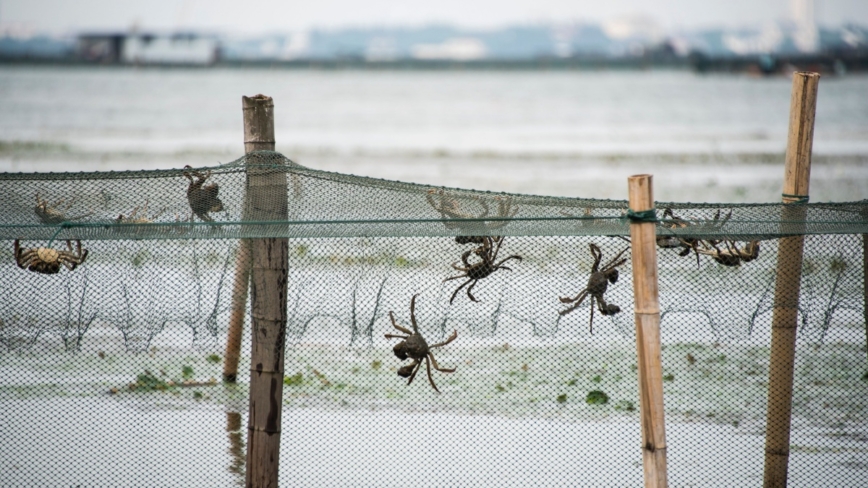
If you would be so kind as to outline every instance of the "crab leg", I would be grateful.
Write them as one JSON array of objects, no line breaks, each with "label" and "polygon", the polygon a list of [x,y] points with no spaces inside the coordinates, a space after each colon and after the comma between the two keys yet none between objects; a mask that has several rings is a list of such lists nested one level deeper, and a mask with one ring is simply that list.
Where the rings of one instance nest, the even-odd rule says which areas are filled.
[{"label": "crab leg", "polygon": [[626,258],[616,264],[612,264],[614,263],[629,249],[627,248],[623,250],[603,267],[603,270],[607,270],[613,267],[617,267],[625,263],[626,263]]},{"label": "crab leg", "polygon": [[[590,309],[591,310],[589,326],[590,326],[590,333],[593,334],[593,328],[594,308],[593,304],[592,302]],[[591,299],[593,303],[597,297],[596,297],[592,295]],[[599,302],[597,302],[598,307],[599,306]]]},{"label": "crab leg", "polygon": [[[432,345],[429,346],[429,349],[443,346],[448,344],[455,340],[457,337],[457,330],[454,330],[453,332],[447,340],[443,342]],[[436,362],[435,360],[435,364],[436,366]]]},{"label": "crab leg", "polygon": [[418,329],[417,324],[415,317],[415,301],[418,294],[415,294],[411,299],[411,307],[410,305],[411,311],[411,322],[415,333],[418,333]]},{"label": "crab leg", "polygon": [[563,311],[559,312],[560,315],[565,315],[571,312],[580,307],[586,297],[587,297],[588,293],[587,289],[578,295],[582,298],[577,297],[577,301],[574,305]]},{"label": "crab leg", "polygon": [[421,366],[421,361],[418,361],[414,360],[415,364],[415,366],[412,373],[409,378],[407,385],[410,385],[414,379],[418,371]]},{"label": "crab leg", "polygon": [[472,295],[471,291],[475,285],[479,281],[477,280],[470,280],[473,281],[471,285],[468,288],[466,293],[470,300],[474,302],[478,302],[478,300]]},{"label": "crab leg", "polygon": [[15,239],[14,242],[14,254],[19,267],[23,268],[25,267],[21,265],[21,252],[20,243],[19,239]]},{"label": "crab leg", "polygon": [[563,303],[571,303],[576,301],[580,302],[577,305],[581,303],[587,295],[588,291],[587,288],[580,292],[575,298],[563,297],[559,297],[559,300]]},{"label": "crab leg", "polygon": [[435,369],[442,372],[449,373],[455,372],[457,370],[454,368],[451,369],[447,368],[441,368],[437,362],[434,356],[429,351],[428,355],[429,356],[434,368]]},{"label": "crab leg", "polygon": [[[474,280],[470,279],[469,279],[465,282],[454,291],[450,299],[449,303],[451,304],[454,300],[457,294],[461,289],[472,281]],[[449,278],[443,281],[448,281],[454,279],[462,278],[466,276],[457,276],[455,277]]]},{"label": "crab leg", "polygon": [[[513,255],[506,258],[501,261],[492,267],[496,268],[500,268],[502,264],[511,259],[517,259],[518,261],[522,261],[523,259],[522,257],[517,255]],[[504,267],[503,269],[511,270],[510,269],[510,268]]]},{"label": "crab leg", "polygon": [[[467,277],[466,273],[465,275],[460,275],[452,277],[447,278],[442,281],[445,282],[453,280]],[[467,271],[469,270],[463,269],[458,269],[461,271]]]},{"label": "crab leg", "polygon": [[[408,329],[398,325],[394,318],[393,312],[389,311],[389,316],[393,325],[396,329],[409,335],[413,335],[413,332]],[[400,338],[405,338],[403,337],[397,336],[393,336],[391,337]],[[389,337],[389,335],[386,336]]]},{"label": "crab leg", "polygon": [[[425,358],[426,366],[426,370],[429,381],[429,382],[436,392],[439,394],[440,392],[433,380],[431,373],[431,366],[428,355],[426,355]],[[420,364],[421,366],[421,361]]]}]

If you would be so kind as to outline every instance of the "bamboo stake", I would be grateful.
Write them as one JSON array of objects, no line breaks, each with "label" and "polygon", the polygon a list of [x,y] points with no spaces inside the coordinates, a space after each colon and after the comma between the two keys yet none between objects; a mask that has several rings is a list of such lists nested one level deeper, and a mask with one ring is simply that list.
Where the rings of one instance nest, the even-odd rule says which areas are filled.
[{"label": "bamboo stake", "polygon": [[[798,322],[798,309],[804,240],[804,234],[780,238],[777,257],[775,290],[771,337],[771,354],[769,372],[764,476],[763,487],[786,487],[790,442],[790,432],[796,339]],[[781,218],[786,222],[804,222],[806,211],[804,206],[790,204],[806,202],[808,198],[814,121],[819,74],[798,72],[794,74],[782,201],[784,205]],[[798,226],[786,232],[799,234]]]},{"label": "bamboo stake", "polygon": [[[249,242],[245,239],[241,239],[236,265],[227,339],[224,357],[223,380],[232,383],[236,382],[242,338],[250,273],[251,260]],[[259,105],[251,105],[243,104],[244,143],[245,153],[261,150],[274,151],[275,145],[273,111],[273,104],[266,110],[262,109],[258,110]],[[245,210],[249,206],[245,204]]]},{"label": "bamboo stake", "polygon": [[[863,327],[865,328],[866,340],[866,352],[868,352],[868,234],[862,234],[863,267]],[[863,208],[862,215],[863,223],[868,223],[868,210]],[[868,369],[864,374],[868,377]]]},{"label": "bamboo stake", "polygon": [[[642,437],[644,477],[645,487],[664,488],[668,486],[662,374],[660,333],[660,318],[656,245],[656,227],[654,222],[637,222],[630,225],[636,332]],[[634,212],[650,211],[654,206],[651,175],[636,175],[628,178],[629,196],[629,207]]]},{"label": "bamboo stake", "polygon": [[[261,238],[249,240],[251,260],[250,284],[252,341],[246,469],[246,487],[277,487],[281,425],[285,335],[287,319],[288,242],[286,238]],[[285,172],[272,166],[247,166],[247,190],[244,212],[245,217],[255,221],[286,221],[288,217],[287,208],[287,180]],[[249,150],[274,141],[266,136],[273,133],[273,101],[269,96],[242,97],[245,116],[258,119],[259,123],[245,124],[245,147]]]},{"label": "bamboo stake", "polygon": [[[866,339],[866,351],[868,351],[868,234],[862,234],[863,254],[863,326],[865,327]],[[865,375],[868,375],[868,371],[866,371]]]}]

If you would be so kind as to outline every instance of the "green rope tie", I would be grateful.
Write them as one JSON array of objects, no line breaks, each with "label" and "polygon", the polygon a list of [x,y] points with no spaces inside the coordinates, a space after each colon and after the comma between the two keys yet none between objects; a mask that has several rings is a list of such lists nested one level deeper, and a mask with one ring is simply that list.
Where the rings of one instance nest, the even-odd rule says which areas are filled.
[{"label": "green rope tie", "polygon": [[787,203],[805,204],[809,202],[809,195],[794,195],[790,194],[782,193],[782,197],[793,201]]},{"label": "green rope tie", "polygon": [[648,210],[636,212],[631,209],[628,210],[624,218],[629,220],[633,223],[654,223],[658,222],[656,211],[656,207]]}]

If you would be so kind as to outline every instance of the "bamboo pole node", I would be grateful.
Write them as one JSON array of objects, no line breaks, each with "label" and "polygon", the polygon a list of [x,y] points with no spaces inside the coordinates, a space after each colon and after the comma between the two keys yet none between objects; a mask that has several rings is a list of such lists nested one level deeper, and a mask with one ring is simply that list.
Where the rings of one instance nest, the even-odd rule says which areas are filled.
[{"label": "bamboo pole node", "polygon": [[278,374],[283,375],[285,371],[269,370],[254,368],[250,368],[249,371],[261,374]]}]

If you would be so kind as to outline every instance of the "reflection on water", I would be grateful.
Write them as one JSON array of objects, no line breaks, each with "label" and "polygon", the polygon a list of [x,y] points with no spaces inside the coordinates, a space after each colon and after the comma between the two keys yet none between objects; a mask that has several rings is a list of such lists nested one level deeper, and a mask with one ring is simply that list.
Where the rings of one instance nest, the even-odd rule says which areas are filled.
[{"label": "reflection on water", "polygon": [[238,412],[226,411],[226,428],[229,445],[228,450],[231,458],[228,470],[235,475],[237,475],[237,485],[243,486],[245,478],[245,462],[246,456],[245,437],[245,433],[242,429],[242,415]]}]

